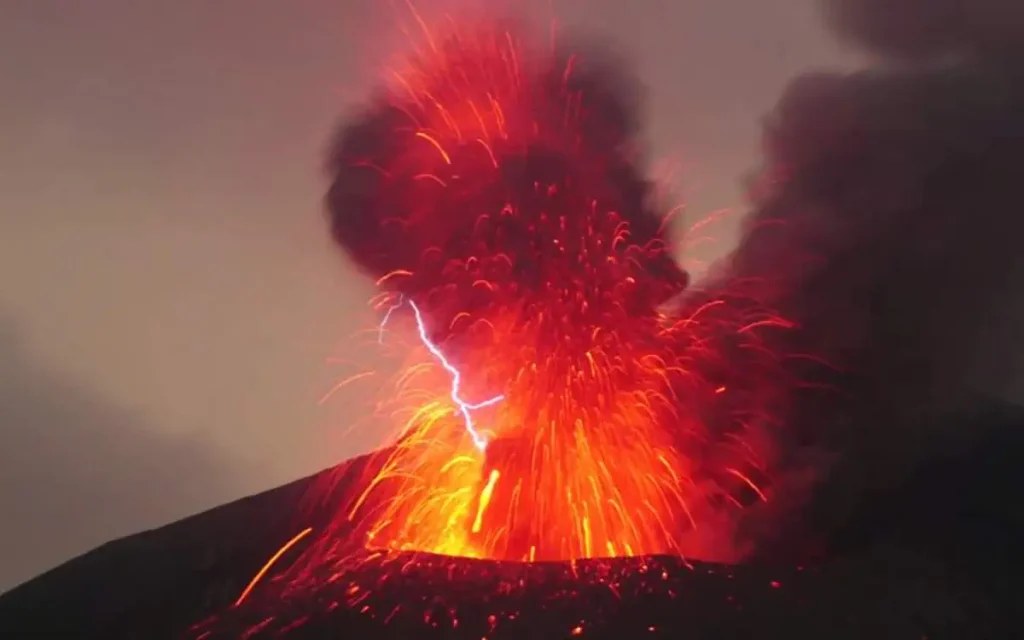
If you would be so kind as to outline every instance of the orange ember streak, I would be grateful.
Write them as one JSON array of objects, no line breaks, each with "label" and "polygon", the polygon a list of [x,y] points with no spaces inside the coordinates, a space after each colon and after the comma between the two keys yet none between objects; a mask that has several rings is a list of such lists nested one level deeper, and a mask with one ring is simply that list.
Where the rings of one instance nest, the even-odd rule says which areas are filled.
[{"label": "orange ember streak", "polygon": [[235,602],[234,606],[240,606],[259,582],[269,570],[277,560],[296,544],[312,532],[312,528],[310,527],[305,529],[291,539],[280,548],[262,567],[252,579]]},{"label": "orange ember streak", "polygon": [[484,147],[487,152],[490,159],[494,168],[498,168],[499,165],[495,157],[491,146],[487,144],[485,140],[481,138],[477,138],[477,142]]},{"label": "orange ember streak", "polygon": [[343,379],[334,385],[319,401],[321,405],[327,402],[332,396],[345,387],[359,380],[371,377],[376,373],[372,371],[362,372]]},{"label": "orange ember streak", "polygon": [[733,468],[728,468],[724,470],[742,481],[754,491],[762,502],[768,502],[767,497],[759,487],[745,475]]},{"label": "orange ember streak", "polygon": [[437,139],[430,135],[424,132],[418,132],[414,135],[428,141],[437,149],[447,164],[451,165],[451,160],[449,155]]},{"label": "orange ember streak", "polygon": [[494,487],[500,476],[500,472],[496,469],[491,471],[487,484],[481,493],[480,500],[475,519],[471,529],[472,533],[479,533],[482,525],[482,520],[483,514],[490,502]]},{"label": "orange ember streak", "polygon": [[417,174],[413,179],[420,180],[430,180],[434,182],[443,187],[448,187],[447,183],[440,178],[433,174],[424,173],[422,174]]},{"label": "orange ember streak", "polygon": [[395,270],[378,279],[375,284],[379,287],[383,286],[393,279],[403,277],[410,277],[414,275],[411,271],[403,270]]}]

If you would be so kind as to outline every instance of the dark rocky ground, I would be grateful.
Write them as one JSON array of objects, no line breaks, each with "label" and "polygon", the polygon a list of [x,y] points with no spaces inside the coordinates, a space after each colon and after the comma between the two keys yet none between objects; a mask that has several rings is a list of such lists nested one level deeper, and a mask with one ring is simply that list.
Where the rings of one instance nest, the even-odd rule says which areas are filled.
[{"label": "dark rocky ground", "polygon": [[[1024,410],[995,404],[960,420],[975,436],[954,452],[926,460],[900,483],[870,497],[839,525],[828,528],[825,559],[799,567],[796,562],[767,558],[737,568],[698,564],[691,569],[670,558],[646,559],[642,572],[635,561],[537,565],[528,568],[484,562],[426,559],[382,584],[372,568],[313,597],[281,600],[270,588],[255,591],[250,603],[219,618],[207,638],[504,638],[540,640],[551,638],[881,638],[1024,638],[1024,562],[1017,543],[1024,532],[1024,465]],[[330,505],[298,523],[293,513],[314,476],[154,530],[109,543],[0,596],[0,638],[124,638],[149,640],[187,636],[191,625],[227,608],[266,559],[301,528],[322,524]],[[332,606],[354,582],[371,587],[371,595],[356,607]],[[302,543],[281,560],[285,564],[301,552]],[[355,471],[364,460],[359,459],[345,463]]]}]

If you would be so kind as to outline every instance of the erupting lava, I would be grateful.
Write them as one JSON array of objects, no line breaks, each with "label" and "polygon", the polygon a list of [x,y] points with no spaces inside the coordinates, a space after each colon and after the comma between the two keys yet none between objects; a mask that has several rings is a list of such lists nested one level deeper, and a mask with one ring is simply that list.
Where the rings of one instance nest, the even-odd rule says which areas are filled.
[{"label": "erupting lava", "polygon": [[[285,571],[282,595],[298,594],[328,612],[338,606],[387,621],[402,611],[416,617],[416,602],[428,607],[420,622],[458,625],[460,613],[431,587],[439,574],[484,591],[473,607],[494,631],[491,596],[513,599],[549,572],[557,585],[572,575],[613,589],[644,592],[648,571],[669,586],[669,572],[637,556],[668,555],[688,567],[686,559],[736,561],[735,514],[750,504],[769,500],[773,447],[790,385],[772,333],[790,326],[765,306],[765,281],[716,281],[710,289],[694,292],[674,255],[666,211],[643,172],[635,87],[619,65],[593,51],[572,52],[532,43],[497,25],[426,36],[426,44],[395,71],[392,86],[360,117],[343,129],[332,150],[328,205],[334,238],[363,270],[377,278],[378,343],[408,359],[392,387],[384,390],[376,419],[395,428],[392,442],[359,465],[343,465],[314,498],[335,516],[311,535],[309,548]],[[290,623],[270,617],[250,629],[263,630]],[[641,576],[635,585],[623,571]]]},{"label": "erupting lava", "polygon": [[[400,377],[391,416],[402,416],[400,434],[346,506],[335,529],[364,533],[369,548],[520,561],[659,554],[721,555],[732,542],[701,530],[744,491],[762,499],[767,453],[757,435],[770,427],[772,398],[743,381],[777,374],[778,360],[761,342],[760,331],[786,324],[735,290],[678,301],[689,280],[674,258],[663,212],[642,172],[634,87],[613,61],[536,45],[496,26],[454,31],[444,39],[432,34],[394,75],[393,85],[364,117],[343,131],[332,155],[333,182],[328,198],[335,238],[361,267],[378,277],[383,324],[410,309],[423,353]],[[491,398],[474,404],[464,398]]]}]

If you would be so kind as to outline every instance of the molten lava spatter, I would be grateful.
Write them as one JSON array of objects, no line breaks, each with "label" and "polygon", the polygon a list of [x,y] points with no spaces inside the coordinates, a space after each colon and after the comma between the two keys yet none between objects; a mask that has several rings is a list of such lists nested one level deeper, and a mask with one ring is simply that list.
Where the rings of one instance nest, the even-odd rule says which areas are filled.
[{"label": "molten lava spatter", "polygon": [[395,70],[393,87],[341,133],[333,149],[328,206],[335,238],[361,268],[378,279],[379,342],[392,351],[407,343],[407,364],[381,396],[380,422],[393,428],[391,443],[319,496],[338,505],[338,516],[321,529],[283,581],[285,594],[314,593],[348,582],[352,589],[333,605],[370,611],[368,583],[415,565],[418,551],[445,556],[454,576],[475,559],[528,563],[577,560],[658,555],[735,560],[732,514],[751,502],[770,500],[771,432],[779,426],[785,382],[779,358],[764,335],[788,324],[762,305],[752,282],[726,283],[709,293],[685,293],[689,278],[676,261],[663,207],[643,174],[636,95],[629,75],[603,55],[531,42],[510,29],[487,25],[425,38],[428,44]]},{"label": "molten lava spatter", "polygon": [[[386,402],[399,436],[347,507],[344,528],[364,530],[369,547],[524,561],[662,553],[727,554],[728,532],[716,537],[711,522],[744,490],[764,499],[765,438],[750,437],[774,419],[774,398],[746,383],[777,374],[778,362],[759,335],[784,324],[748,296],[731,289],[692,303],[672,303],[684,290],[688,278],[675,261],[663,209],[642,173],[636,96],[630,76],[604,55],[533,43],[514,31],[492,25],[434,35],[394,73],[394,84],[366,114],[341,132],[332,157],[334,180],[327,198],[335,237],[363,269],[378,277],[385,324],[402,305],[411,309],[425,359],[414,357]],[[487,402],[467,403],[465,397],[494,395]]]}]

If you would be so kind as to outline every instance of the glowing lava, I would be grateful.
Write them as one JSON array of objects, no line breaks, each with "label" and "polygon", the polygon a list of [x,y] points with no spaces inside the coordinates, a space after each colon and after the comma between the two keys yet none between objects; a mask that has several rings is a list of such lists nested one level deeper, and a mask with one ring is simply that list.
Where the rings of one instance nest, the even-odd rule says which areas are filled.
[{"label": "glowing lava", "polygon": [[[409,364],[383,394],[380,421],[394,425],[394,445],[381,452],[325,538],[361,535],[368,548],[523,561],[668,553],[720,558],[732,554],[730,531],[721,528],[722,512],[744,504],[744,491],[766,501],[767,437],[777,418],[772,390],[783,383],[778,360],[761,335],[786,325],[739,286],[680,301],[689,279],[676,261],[663,207],[643,174],[635,96],[628,74],[602,55],[533,43],[502,27],[493,25],[427,35],[426,44],[395,70],[391,89],[338,136],[330,164],[335,177],[327,198],[335,238],[361,268],[378,277],[381,330],[402,305],[411,309],[419,341],[409,346]],[[329,563],[337,545],[327,542],[313,563]],[[465,397],[497,393],[479,404]]]},{"label": "glowing lava", "polygon": [[[688,277],[676,261],[664,207],[643,172],[636,97],[629,75],[604,56],[526,41],[502,26],[486,25],[441,36],[435,33],[396,70],[391,88],[339,134],[331,155],[333,181],[327,199],[335,239],[360,268],[377,278],[378,342],[398,309],[409,307],[416,326],[389,332],[388,348],[406,354],[406,365],[381,395],[377,421],[389,427],[390,443],[356,468],[345,467],[318,497],[340,507],[288,575],[286,590],[347,589],[332,604],[372,613],[373,589],[386,590],[420,567],[442,568],[445,585],[471,574],[504,594],[527,590],[520,576],[494,583],[497,570],[547,572],[537,561],[570,561],[551,570],[575,577],[580,566],[599,590],[603,563],[646,572],[648,561],[605,558],[662,555],[732,561],[739,555],[732,536],[736,511],[771,498],[772,433],[779,428],[789,383],[768,334],[789,325],[759,301],[764,282],[717,282],[712,292],[687,291]],[[407,602],[376,613],[391,619]],[[464,398],[496,394],[479,403]]]}]

